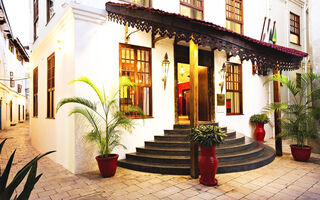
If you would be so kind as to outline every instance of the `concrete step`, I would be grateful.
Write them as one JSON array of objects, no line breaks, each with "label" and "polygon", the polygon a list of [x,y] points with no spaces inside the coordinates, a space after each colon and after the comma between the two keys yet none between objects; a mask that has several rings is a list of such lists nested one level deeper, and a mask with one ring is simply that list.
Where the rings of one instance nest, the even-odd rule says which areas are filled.
[{"label": "concrete step", "polygon": [[[173,128],[176,129],[185,129],[189,128],[190,130],[190,124],[175,124]],[[211,122],[199,121],[199,123],[198,121],[199,125],[210,125],[219,126],[219,123],[215,122]]]},{"label": "concrete step", "polygon": [[[136,148],[137,152],[144,153],[154,154],[165,155],[171,155],[186,156],[190,155],[190,146],[186,147],[176,148],[160,147],[156,147],[152,146],[150,147],[138,147]],[[255,142],[251,139],[249,138],[245,138],[245,142],[241,144],[230,145],[222,146],[222,145],[216,148],[216,151],[217,155],[225,153],[235,152],[239,152],[248,149],[252,148],[255,146]]]},{"label": "concrete step", "polygon": [[[189,150],[189,155],[181,156],[183,155],[167,155],[153,154],[137,152],[135,153],[126,154],[126,159],[131,160],[143,161],[147,162],[158,163],[164,163],[164,164],[168,163],[175,164],[173,163],[180,164],[190,164],[190,152]],[[223,162],[230,161],[235,161],[239,160],[248,159],[252,157],[257,156],[263,151],[263,148],[264,147],[260,146],[255,148],[250,149],[246,149],[240,152],[232,152],[227,154],[217,155],[219,160],[219,161]],[[199,155],[201,154],[200,152]]]},{"label": "concrete step", "polygon": [[[186,175],[190,174],[190,143],[187,138],[190,133],[190,126],[186,124],[178,124],[174,126],[174,130],[164,130],[164,135],[155,136],[153,141],[145,141],[145,147],[137,147],[135,153],[126,154],[126,159],[117,161],[119,166],[134,170],[148,172],[166,174]],[[225,143],[218,146],[217,145],[216,152],[219,162],[218,173],[223,173],[241,171],[253,169],[263,166],[273,161],[275,155],[273,149],[265,145],[256,142],[252,139],[245,136],[233,130],[228,130],[226,126],[222,128],[226,131]],[[206,124],[218,125],[218,123],[212,123],[210,122]]]},{"label": "concrete step", "polygon": [[[137,160],[124,159],[118,161],[118,166],[134,170],[147,172],[165,174],[186,175],[190,175],[190,164],[166,163],[154,163],[145,161]],[[248,159],[244,159],[235,161],[220,161],[218,167],[217,173],[223,173],[234,172],[245,171],[255,169],[263,166],[268,164],[274,160],[275,156],[274,149],[263,144],[263,151],[260,155]]]},{"label": "concrete step", "polygon": [[[186,140],[182,141],[168,140],[162,140],[156,139],[153,141],[146,141],[145,144],[146,147],[159,147],[178,148],[187,148],[190,146],[190,142]],[[240,144],[244,142],[245,141],[245,137],[241,134],[236,133],[236,136],[232,138],[226,138],[224,144],[219,145],[221,146],[235,144]]]},{"label": "concrete step", "polygon": [[[190,132],[185,133],[181,133],[175,134],[177,132],[171,132],[164,135],[158,135],[153,138],[158,141],[185,141],[189,139],[187,138],[190,134]],[[236,136],[236,132],[232,130],[228,130],[226,133],[226,137],[224,138],[234,138]]]}]

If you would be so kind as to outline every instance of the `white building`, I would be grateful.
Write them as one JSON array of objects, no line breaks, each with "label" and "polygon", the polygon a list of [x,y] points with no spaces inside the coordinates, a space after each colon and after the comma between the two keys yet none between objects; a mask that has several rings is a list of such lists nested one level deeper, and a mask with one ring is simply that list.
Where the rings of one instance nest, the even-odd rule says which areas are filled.
[{"label": "white building", "polygon": [[[84,74],[108,91],[119,79],[119,74],[129,74],[125,60],[135,63],[135,69],[143,64],[148,81],[144,79],[143,104],[139,105],[148,117],[145,121],[137,119],[139,125],[132,134],[124,134],[122,142],[128,149],[116,149],[122,159],[127,152],[134,152],[136,147],[143,146],[144,141],[152,140],[154,135],[162,133],[164,129],[171,129],[173,125],[187,121],[189,110],[189,57],[188,42],[184,41],[183,34],[174,31],[178,25],[180,31],[186,26],[187,34],[191,29],[187,23],[189,19],[176,15],[145,9],[146,17],[161,19],[161,15],[165,19],[176,18],[178,22],[170,24],[174,30],[163,31],[153,36],[151,32],[141,31],[143,27],[151,25],[142,23],[138,31],[130,25],[128,29],[117,22],[135,18],[133,8],[118,4],[107,4],[116,11],[108,14],[104,0],[50,1],[32,0],[31,5],[33,16],[32,23],[33,40],[31,62],[33,66],[33,76],[30,93],[33,97],[30,103],[32,144],[42,152],[53,150],[58,150],[51,158],[72,172],[79,173],[95,169],[96,165],[94,157],[97,151],[83,140],[84,124],[77,116],[68,117],[70,105],[55,113],[55,105],[63,98],[74,96],[92,97],[89,89],[79,84],[67,85],[71,81]],[[218,0],[214,1],[208,0],[164,0],[142,1],[115,1],[116,2],[130,2],[176,14],[182,14],[209,22],[198,26],[201,30],[208,29],[238,41],[244,46],[248,45],[252,48],[258,48],[260,53],[271,51],[280,60],[292,56],[299,61],[289,65],[295,68],[304,55],[300,52],[285,48],[280,48],[259,42],[265,16],[267,25],[270,17],[270,28],[276,20],[277,44],[305,52],[305,2],[298,0]],[[221,49],[216,49],[209,45],[199,45],[199,73],[202,77],[199,81],[210,80],[198,89],[203,101],[199,102],[199,121],[214,121],[242,133],[247,137],[252,137],[253,128],[249,122],[250,116],[261,112],[265,105],[273,101],[273,84],[262,86],[267,76],[262,76],[263,70],[253,74],[253,67],[251,61],[241,60],[239,56],[227,56],[225,43],[221,41]],[[162,79],[163,73],[161,64],[167,52],[170,64],[165,90]],[[227,73],[239,81],[228,79],[221,91],[218,83],[226,81],[220,78],[219,72],[224,64],[227,64]],[[266,138],[274,137],[273,123],[265,127],[267,133]],[[223,94],[227,97],[218,106],[217,94]],[[222,26],[256,40],[226,31]],[[289,69],[287,64],[279,63],[284,70]],[[160,33],[168,33],[170,37],[159,37]],[[199,21],[189,21],[196,27]],[[129,13],[121,18],[119,12]],[[165,20],[158,21],[165,28]],[[230,88],[232,82],[238,89]],[[290,18],[293,25],[290,33]],[[178,33],[181,40],[177,41]],[[281,97],[287,99],[287,94]],[[232,64],[224,63],[229,60]],[[170,34],[177,34],[172,38]],[[269,75],[273,73],[269,68]],[[220,25],[218,27],[209,23]],[[233,55],[239,55],[238,51]]]},{"label": "white building", "polygon": [[[309,58],[307,64],[307,70],[315,73],[319,75],[320,73],[320,56],[319,58],[320,50],[320,28],[318,24],[320,23],[320,15],[318,11],[319,8],[320,10],[320,1],[314,0],[309,0],[307,6],[307,26],[308,33],[307,38],[307,51],[309,55]],[[318,139],[311,142],[312,147],[313,147],[312,151],[316,153],[320,153],[320,139]]]},{"label": "white building", "polygon": [[10,27],[10,25],[2,0],[0,2],[0,28],[1,32],[0,41],[0,130],[24,121],[26,118],[27,107],[26,106],[26,95],[25,90],[27,89],[26,84],[28,76],[27,75],[27,71],[25,68],[25,62],[29,62],[29,57],[23,46],[20,42],[18,38],[14,37]]}]

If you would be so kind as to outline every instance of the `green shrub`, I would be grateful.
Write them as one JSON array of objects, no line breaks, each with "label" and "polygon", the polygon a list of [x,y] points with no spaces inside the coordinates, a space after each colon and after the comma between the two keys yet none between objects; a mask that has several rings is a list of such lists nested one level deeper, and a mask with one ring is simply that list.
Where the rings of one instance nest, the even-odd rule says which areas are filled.
[{"label": "green shrub", "polygon": [[198,144],[202,147],[207,147],[214,146],[219,144],[224,143],[224,137],[226,136],[225,131],[222,131],[218,126],[210,125],[200,125],[196,127],[191,129],[191,133],[189,137],[190,141],[194,142]]},{"label": "green shrub", "polygon": [[265,124],[269,122],[270,120],[266,114],[255,114],[250,117],[250,122],[255,123],[261,123]]}]

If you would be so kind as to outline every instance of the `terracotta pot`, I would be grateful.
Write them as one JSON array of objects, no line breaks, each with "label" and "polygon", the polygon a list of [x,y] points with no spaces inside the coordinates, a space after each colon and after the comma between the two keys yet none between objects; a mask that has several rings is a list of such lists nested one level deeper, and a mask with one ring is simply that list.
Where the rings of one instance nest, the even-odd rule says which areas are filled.
[{"label": "terracotta pot", "polygon": [[214,186],[218,184],[217,178],[216,180],[215,177],[218,166],[218,160],[215,154],[215,151],[216,147],[214,146],[212,147],[201,147],[201,154],[198,161],[200,172],[201,177],[200,178],[200,183],[204,185],[210,186]]},{"label": "terracotta pot", "polygon": [[256,141],[260,142],[264,142],[265,132],[264,127],[264,123],[256,123],[256,128],[254,133]]},{"label": "terracotta pot", "polygon": [[117,167],[117,160],[119,156],[118,154],[109,154],[109,156],[105,158],[99,157],[101,156],[96,156],[96,158],[100,172],[101,176],[105,178],[106,177],[111,177],[115,175]]},{"label": "terracotta pot", "polygon": [[311,146],[307,146],[305,145],[301,147],[301,146],[291,144],[290,147],[291,147],[291,151],[293,158],[297,161],[308,161],[310,157],[312,148]]}]

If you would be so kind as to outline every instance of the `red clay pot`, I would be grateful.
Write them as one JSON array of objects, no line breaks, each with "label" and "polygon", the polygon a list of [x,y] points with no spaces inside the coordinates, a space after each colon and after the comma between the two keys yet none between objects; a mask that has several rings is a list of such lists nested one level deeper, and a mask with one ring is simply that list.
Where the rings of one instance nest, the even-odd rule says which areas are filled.
[{"label": "red clay pot", "polygon": [[309,160],[311,153],[312,147],[310,146],[305,145],[301,147],[301,146],[291,144],[290,147],[291,147],[291,151],[293,158],[297,161],[304,161],[304,162]]},{"label": "red clay pot", "polygon": [[256,123],[256,128],[254,133],[256,141],[260,142],[264,142],[265,132],[264,127],[264,123]]},{"label": "red clay pot", "polygon": [[201,177],[200,178],[200,183],[204,185],[210,186],[214,186],[218,184],[217,178],[216,180],[215,177],[218,166],[218,160],[215,154],[215,151],[216,147],[214,146],[212,147],[201,147],[201,154],[198,161],[200,172]]},{"label": "red clay pot", "polygon": [[105,158],[99,157],[101,156],[96,156],[96,158],[100,172],[101,176],[105,178],[106,177],[111,177],[115,175],[117,167],[117,160],[119,156],[118,154],[109,154],[109,156]]}]

